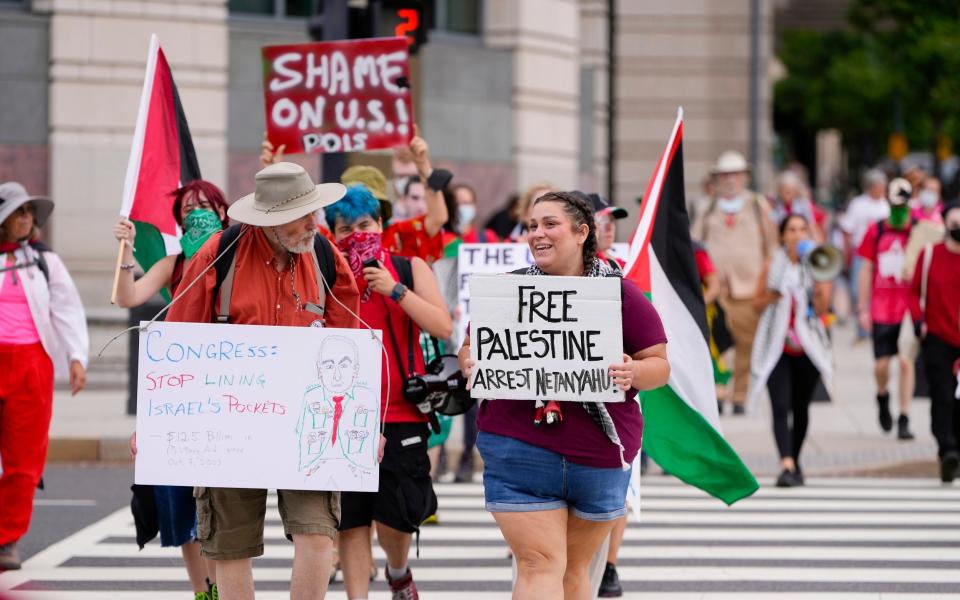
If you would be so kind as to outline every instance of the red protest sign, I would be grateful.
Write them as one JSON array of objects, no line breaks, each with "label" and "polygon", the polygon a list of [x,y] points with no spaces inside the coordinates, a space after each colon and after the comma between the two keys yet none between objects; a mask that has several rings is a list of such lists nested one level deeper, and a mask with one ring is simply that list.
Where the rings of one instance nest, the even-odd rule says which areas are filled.
[{"label": "red protest sign", "polygon": [[406,145],[412,136],[407,40],[399,37],[271,46],[262,47],[266,117],[268,138],[275,146],[285,144],[287,153],[349,152]]}]

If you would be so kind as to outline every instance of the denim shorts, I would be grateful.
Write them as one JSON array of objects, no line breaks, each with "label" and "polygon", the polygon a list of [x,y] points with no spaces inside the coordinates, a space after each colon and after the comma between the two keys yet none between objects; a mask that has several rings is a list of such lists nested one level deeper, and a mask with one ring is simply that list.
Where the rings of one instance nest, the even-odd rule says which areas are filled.
[{"label": "denim shorts", "polygon": [[476,443],[484,462],[483,479],[486,511],[495,512],[532,512],[567,508],[578,518],[591,521],[612,521],[626,514],[625,500],[630,478],[630,470],[586,466],[572,463],[559,454],[515,439],[481,431]]},{"label": "denim shorts", "polygon": [[162,547],[178,547],[196,539],[197,531],[197,510],[192,487],[154,485],[154,490],[161,543]]}]

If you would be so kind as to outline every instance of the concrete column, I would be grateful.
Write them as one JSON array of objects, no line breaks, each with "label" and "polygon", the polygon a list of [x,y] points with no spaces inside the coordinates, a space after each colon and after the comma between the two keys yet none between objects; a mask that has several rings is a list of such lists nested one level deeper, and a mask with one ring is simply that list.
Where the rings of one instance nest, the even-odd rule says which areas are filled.
[{"label": "concrete column", "polygon": [[516,168],[518,188],[522,190],[535,182],[546,180],[561,188],[571,188],[578,185],[579,143],[579,56],[580,8],[577,0],[490,0],[484,4],[486,42],[490,47],[511,49],[513,54],[513,158]]},{"label": "concrete column", "polygon": [[173,72],[190,126],[203,177],[223,187],[226,183],[227,77],[227,12],[224,0],[153,0],[136,2],[123,0],[34,0],[34,10],[51,13],[49,113],[50,192],[57,205],[53,229],[53,246],[67,263],[92,316],[120,315],[120,310],[109,309],[109,290],[117,246],[110,232],[119,210],[125,173],[141,90],[150,35],[156,32]]},{"label": "concrete column", "polygon": [[592,97],[588,99],[581,98],[581,107],[588,106],[590,110],[581,112],[581,160],[581,164],[580,187],[583,191],[606,193],[607,177],[609,105],[608,96],[608,21],[610,17],[607,0],[579,0],[580,22],[580,58],[581,76],[590,80],[581,82],[581,90],[591,93]]},{"label": "concrete column", "polygon": [[[684,151],[687,198],[699,196],[699,183],[723,150],[734,149],[749,157],[750,0],[726,0],[720,3],[701,0],[646,0],[642,2],[618,2],[616,49],[617,104],[616,195],[617,202],[636,211],[635,198],[643,193],[655,164],[663,149],[680,104],[685,110]],[[770,164],[772,91],[767,70],[771,55],[772,3],[763,2],[762,33],[760,48],[761,78],[758,176],[765,185],[772,181]]]}]

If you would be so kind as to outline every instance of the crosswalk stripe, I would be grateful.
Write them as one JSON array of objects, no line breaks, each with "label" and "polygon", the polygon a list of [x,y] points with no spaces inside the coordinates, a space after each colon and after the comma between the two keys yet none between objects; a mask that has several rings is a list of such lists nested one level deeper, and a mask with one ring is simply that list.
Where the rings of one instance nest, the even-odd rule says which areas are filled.
[{"label": "crosswalk stripe", "polygon": [[[642,523],[629,526],[620,554],[619,573],[628,598],[686,599],[755,598],[850,598],[908,598],[910,594],[960,594],[960,543],[959,488],[944,487],[928,480],[847,479],[813,479],[805,488],[779,489],[765,486],[753,497],[730,508],[698,491],[669,478],[646,478],[642,490]],[[183,596],[187,581],[177,551],[151,543],[139,552],[133,544],[133,523],[128,509],[123,509],[37,554],[25,563],[23,571],[0,574],[0,595],[15,587],[15,600],[109,600],[129,597],[132,590],[141,600],[172,600]],[[481,484],[437,484],[440,525],[422,527],[420,558],[410,560],[418,585],[425,598],[461,597],[482,600],[509,597],[512,573],[506,545],[491,515],[485,511]],[[264,557],[253,561],[259,599],[286,598],[294,547],[284,538],[275,493],[269,495]],[[368,596],[373,600],[388,598],[382,577],[383,552],[375,545],[374,555],[381,565],[381,575]],[[329,598],[343,598],[342,583],[332,585]]]}]

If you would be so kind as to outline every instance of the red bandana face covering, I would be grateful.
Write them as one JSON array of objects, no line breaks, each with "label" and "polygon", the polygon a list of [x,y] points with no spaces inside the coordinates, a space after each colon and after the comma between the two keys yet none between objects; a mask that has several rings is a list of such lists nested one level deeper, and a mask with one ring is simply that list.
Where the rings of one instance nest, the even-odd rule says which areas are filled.
[{"label": "red bandana face covering", "polygon": [[363,277],[363,262],[371,259],[380,260],[382,251],[381,240],[381,234],[372,232],[356,231],[337,242],[338,246],[351,268],[362,294],[365,290],[366,283]]}]

